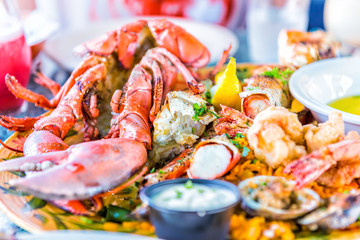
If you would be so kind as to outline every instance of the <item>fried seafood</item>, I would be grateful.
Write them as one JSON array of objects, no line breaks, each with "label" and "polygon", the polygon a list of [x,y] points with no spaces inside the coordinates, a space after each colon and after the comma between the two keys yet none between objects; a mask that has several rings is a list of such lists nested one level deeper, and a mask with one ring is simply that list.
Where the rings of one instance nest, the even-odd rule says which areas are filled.
[{"label": "fried seafood", "polygon": [[323,185],[328,186],[337,187],[349,184],[356,178],[360,177],[360,140],[343,140],[336,143],[324,146],[317,150],[307,155],[302,157],[286,166],[284,170],[285,173],[292,174],[296,181],[296,186],[300,188],[316,180],[318,182]]},{"label": "fried seafood", "polygon": [[281,219],[279,220],[293,219],[302,216],[318,207],[320,203],[320,198],[317,193],[316,193],[310,189],[295,190],[295,183],[282,177],[268,176],[257,176],[240,182],[239,189],[241,193],[242,203],[242,208],[249,214],[253,216],[263,216],[270,219]]},{"label": "fried seafood", "polygon": [[299,121],[296,114],[290,112],[286,109],[281,107],[270,107],[258,115],[254,120],[253,124],[248,131],[247,136],[250,146],[254,151],[256,158],[263,160],[271,167],[275,168],[281,165],[285,165],[294,159],[295,159],[307,153],[304,146],[302,146],[303,142],[303,127]]},{"label": "fried seafood", "polygon": [[191,178],[195,178],[214,179],[222,176],[234,167],[236,163],[240,160],[241,156],[238,148],[225,136],[221,135],[208,140],[202,141],[197,145],[194,151],[188,172],[188,176]]},{"label": "fried seafood", "polygon": [[306,143],[308,152],[311,152],[319,149],[319,148],[329,144],[339,142],[340,138],[344,136],[344,123],[340,112],[331,112],[329,115],[329,119],[326,123],[321,123],[317,126],[311,124],[304,126],[304,136]]},{"label": "fried seafood", "polygon": [[347,227],[351,224],[358,220],[360,213],[360,192],[354,189],[347,193],[338,193],[332,196],[326,200],[325,206],[324,206],[309,214],[303,218],[297,221],[302,225],[307,225],[311,230],[315,230],[318,228],[327,229],[325,230],[334,229],[343,229]]},{"label": "fried seafood", "polygon": [[279,34],[278,40],[279,52],[279,59],[282,64],[291,65],[295,67],[300,67],[309,63],[323,59],[332,58],[339,56],[339,52],[340,44],[333,39],[333,37],[323,31],[306,32],[302,32],[293,30],[282,30]]},{"label": "fried seafood", "polygon": [[241,99],[241,109],[244,114],[249,117],[253,119],[262,111],[271,106],[280,106],[288,108],[291,103],[291,97],[290,92],[288,86],[288,81],[293,71],[289,68],[285,66],[280,67],[274,67],[270,69],[271,65],[268,67],[262,67],[262,70],[271,69],[253,76],[245,80],[247,85],[244,89],[239,95]]}]

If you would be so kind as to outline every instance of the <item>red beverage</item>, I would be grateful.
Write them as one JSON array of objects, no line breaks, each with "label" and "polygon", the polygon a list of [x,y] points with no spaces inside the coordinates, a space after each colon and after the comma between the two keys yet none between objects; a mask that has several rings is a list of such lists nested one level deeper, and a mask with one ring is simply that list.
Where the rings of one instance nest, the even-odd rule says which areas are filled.
[{"label": "red beverage", "polygon": [[30,73],[31,58],[31,54],[30,47],[26,43],[24,35],[20,25],[21,24],[16,22],[12,24],[8,24],[5,27],[0,25],[0,112],[2,113],[15,111],[21,107],[23,100],[15,98],[15,97],[8,89],[5,83],[5,78],[6,74],[12,75],[24,86],[26,86],[28,82]]}]

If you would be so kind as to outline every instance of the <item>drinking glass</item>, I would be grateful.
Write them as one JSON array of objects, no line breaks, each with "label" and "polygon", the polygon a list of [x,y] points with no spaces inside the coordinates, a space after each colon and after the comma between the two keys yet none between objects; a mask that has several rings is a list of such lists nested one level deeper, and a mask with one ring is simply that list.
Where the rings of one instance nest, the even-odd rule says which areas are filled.
[{"label": "drinking glass", "polygon": [[15,97],[8,89],[5,83],[5,77],[7,73],[15,77],[21,85],[26,86],[29,80],[31,60],[31,52],[30,48],[26,43],[26,42],[15,4],[15,1],[11,0],[0,0],[0,113],[2,114],[13,113],[21,107],[23,100],[15,98]]},{"label": "drinking glass", "polygon": [[283,29],[287,29],[305,31],[307,30],[308,22],[309,0],[248,0],[247,21],[247,34],[251,60],[255,62],[270,63],[278,62],[278,46],[277,41],[279,32]]}]

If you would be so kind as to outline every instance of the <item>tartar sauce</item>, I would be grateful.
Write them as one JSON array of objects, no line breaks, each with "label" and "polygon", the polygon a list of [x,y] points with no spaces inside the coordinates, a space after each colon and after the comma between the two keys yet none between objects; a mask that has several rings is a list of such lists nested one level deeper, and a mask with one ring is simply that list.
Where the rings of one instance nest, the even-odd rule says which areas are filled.
[{"label": "tartar sauce", "polygon": [[186,211],[205,211],[212,210],[224,207],[236,202],[236,197],[234,193],[227,189],[223,189],[218,187],[210,187],[205,185],[192,183],[190,179],[184,184],[178,184],[170,186],[152,197],[153,202],[157,205],[165,208],[173,210]]}]

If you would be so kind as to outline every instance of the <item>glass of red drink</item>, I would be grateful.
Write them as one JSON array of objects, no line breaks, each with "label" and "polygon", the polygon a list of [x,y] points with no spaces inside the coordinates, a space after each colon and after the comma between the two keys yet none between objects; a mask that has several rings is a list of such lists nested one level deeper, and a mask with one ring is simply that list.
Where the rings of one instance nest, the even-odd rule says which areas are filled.
[{"label": "glass of red drink", "polygon": [[13,75],[23,86],[27,85],[29,79],[31,62],[31,52],[30,48],[26,43],[26,42],[20,21],[17,15],[16,8],[13,0],[0,0],[0,112],[1,114],[14,112],[20,108],[23,102],[23,100],[15,98],[15,97],[8,89],[5,83],[5,78],[6,74]]}]

